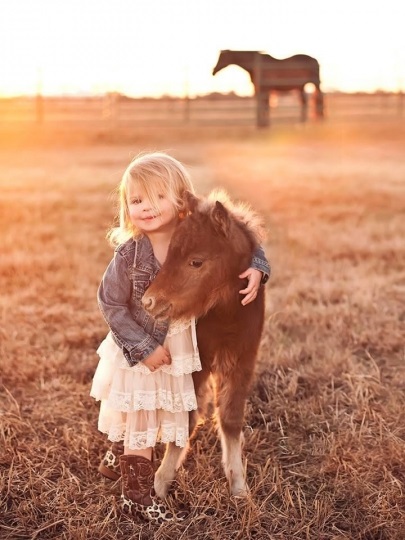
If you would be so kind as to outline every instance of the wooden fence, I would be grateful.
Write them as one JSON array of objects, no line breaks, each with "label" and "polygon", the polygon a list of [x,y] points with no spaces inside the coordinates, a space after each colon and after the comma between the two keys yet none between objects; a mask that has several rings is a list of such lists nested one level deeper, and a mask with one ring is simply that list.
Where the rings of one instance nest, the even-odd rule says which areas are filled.
[{"label": "wooden fence", "polygon": [[[28,97],[0,99],[0,124],[28,122],[43,123],[62,123],[66,125],[70,122],[97,123],[104,126],[131,125],[135,126],[160,125],[202,125],[212,126],[243,125],[256,126],[256,102],[254,97],[223,96],[219,95],[187,99],[183,98],[133,99],[114,94],[97,97]],[[325,95],[325,117],[333,119],[362,119],[394,117],[404,118],[404,93],[353,94],[329,93]],[[286,95],[272,95],[270,99],[270,123],[300,122],[300,104],[297,94],[291,93]],[[310,109],[308,122],[314,119],[314,112]]]}]

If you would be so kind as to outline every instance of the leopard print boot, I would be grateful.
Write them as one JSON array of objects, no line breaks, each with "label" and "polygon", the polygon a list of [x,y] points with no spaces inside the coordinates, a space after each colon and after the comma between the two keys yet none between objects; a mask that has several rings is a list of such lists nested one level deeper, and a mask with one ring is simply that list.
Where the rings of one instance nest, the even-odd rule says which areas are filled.
[{"label": "leopard print boot", "polygon": [[119,479],[121,475],[119,460],[119,458],[124,452],[124,447],[123,443],[119,442],[115,442],[106,453],[104,457],[100,463],[98,470],[103,476],[111,480],[115,481]]},{"label": "leopard print boot", "polygon": [[166,508],[165,504],[156,497],[153,487],[154,481],[154,469],[151,461],[141,456],[129,455],[121,455],[120,462],[122,481],[122,493],[121,497],[122,511],[132,517],[141,517],[146,520],[158,524],[169,521],[183,521],[187,516],[188,512],[179,512],[176,514]]}]

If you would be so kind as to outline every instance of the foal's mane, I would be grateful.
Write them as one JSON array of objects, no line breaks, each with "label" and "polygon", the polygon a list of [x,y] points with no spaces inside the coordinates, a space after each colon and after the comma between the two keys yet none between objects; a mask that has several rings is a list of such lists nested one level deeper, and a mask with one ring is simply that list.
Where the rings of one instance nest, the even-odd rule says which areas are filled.
[{"label": "foal's mane", "polygon": [[258,243],[261,243],[265,238],[265,232],[262,218],[245,202],[237,201],[236,202],[231,200],[228,194],[225,190],[217,188],[211,191],[207,197],[207,203],[211,208],[217,200],[226,208],[235,219],[245,225],[250,234],[252,234]]}]

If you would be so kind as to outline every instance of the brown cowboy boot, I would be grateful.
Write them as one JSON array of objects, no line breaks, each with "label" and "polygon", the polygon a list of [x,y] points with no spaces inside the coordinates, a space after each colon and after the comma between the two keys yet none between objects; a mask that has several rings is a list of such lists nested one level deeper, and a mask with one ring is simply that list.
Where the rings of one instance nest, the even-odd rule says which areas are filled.
[{"label": "brown cowboy boot", "polygon": [[124,447],[123,443],[119,442],[114,442],[106,453],[104,457],[100,463],[98,470],[103,476],[111,480],[115,481],[119,479],[121,475],[119,460],[119,458],[124,452]]},{"label": "brown cowboy boot", "polygon": [[184,511],[176,514],[167,509],[165,505],[156,496],[153,488],[154,478],[154,469],[151,461],[141,456],[129,455],[121,455],[120,462],[122,481],[122,492],[121,499],[122,511],[134,517],[141,517],[151,522],[158,524],[168,521],[182,521],[187,517],[188,513]]}]

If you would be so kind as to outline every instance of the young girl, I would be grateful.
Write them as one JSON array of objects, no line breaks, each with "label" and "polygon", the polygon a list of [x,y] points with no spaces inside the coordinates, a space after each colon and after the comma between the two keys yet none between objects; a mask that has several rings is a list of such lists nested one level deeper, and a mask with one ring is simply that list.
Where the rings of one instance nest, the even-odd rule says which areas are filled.
[{"label": "young girl", "polygon": [[[194,319],[187,321],[155,321],[142,307],[141,300],[144,293],[155,277],[165,260],[172,233],[185,212],[182,201],[185,190],[195,192],[186,169],[179,161],[164,153],[152,153],[138,156],[126,169],[119,187],[119,226],[110,232],[110,239],[117,246],[113,258],[104,274],[98,293],[99,306],[110,330],[97,351],[100,359],[92,384],[91,395],[101,402],[98,427],[114,443],[99,467],[100,472],[112,480],[122,477],[122,508],[134,517],[138,515],[156,523],[174,519],[184,519],[186,514],[179,512],[175,517],[156,496],[153,489],[154,480],[153,449],[157,442],[172,442],[185,448],[189,434],[188,412],[197,408],[192,373],[201,369],[196,338],[196,323]],[[259,247],[253,258],[252,266],[239,277],[248,279],[248,286],[240,292],[244,295],[243,304],[253,301],[260,284],[268,279],[270,270],[263,252]]]}]

